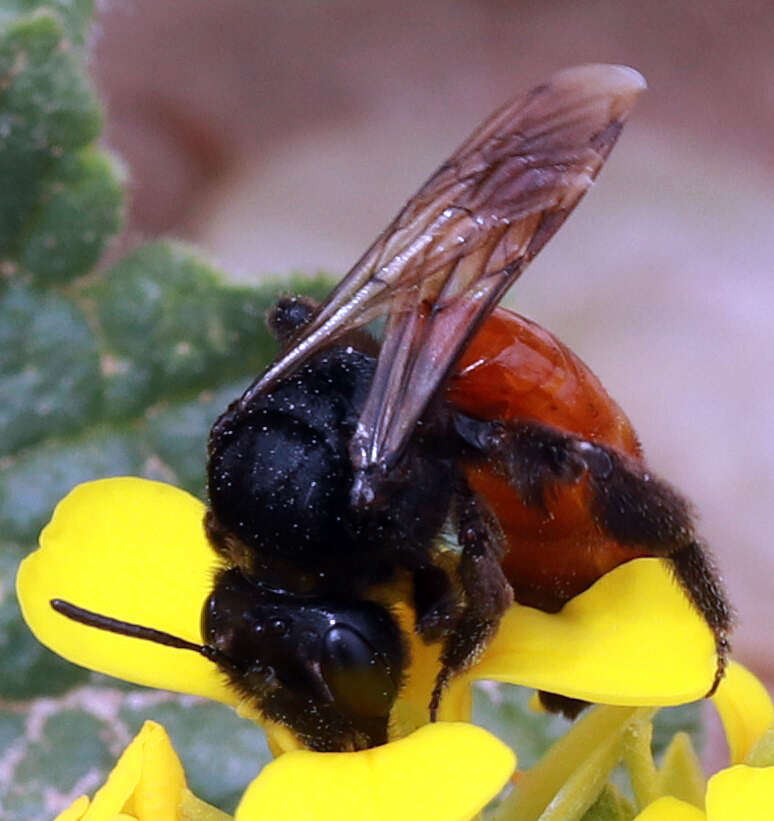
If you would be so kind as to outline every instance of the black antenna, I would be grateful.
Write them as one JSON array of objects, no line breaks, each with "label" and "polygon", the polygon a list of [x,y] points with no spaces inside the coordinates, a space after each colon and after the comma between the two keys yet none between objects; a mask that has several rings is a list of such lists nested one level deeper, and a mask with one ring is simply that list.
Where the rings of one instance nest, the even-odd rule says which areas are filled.
[{"label": "black antenna", "polygon": [[198,653],[214,663],[233,671],[239,671],[239,667],[228,657],[212,646],[197,644],[155,629],[119,620],[90,611],[60,599],[52,599],[49,604],[58,613],[76,622],[92,627],[128,637],[144,640],[178,649],[190,650]]}]

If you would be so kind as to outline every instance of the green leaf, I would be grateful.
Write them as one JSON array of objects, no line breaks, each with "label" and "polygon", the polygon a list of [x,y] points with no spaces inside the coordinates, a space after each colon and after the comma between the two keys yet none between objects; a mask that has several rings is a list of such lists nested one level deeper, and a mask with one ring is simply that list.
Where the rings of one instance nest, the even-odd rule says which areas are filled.
[{"label": "green leaf", "polygon": [[110,767],[113,763],[113,757],[105,741],[101,738],[103,729],[102,724],[95,716],[81,709],[64,709],[50,716],[44,724],[42,738],[31,745],[28,754],[17,769],[16,776],[21,783],[28,783],[40,769],[49,774],[48,783],[63,792],[71,790],[74,784],[92,767]]},{"label": "green leaf", "polygon": [[145,431],[147,447],[174,474],[175,484],[202,498],[204,494],[205,470],[205,457],[208,432],[214,421],[233,399],[241,394],[250,380],[246,378],[234,383],[229,383],[213,392],[207,392],[191,401],[165,404],[149,412]]},{"label": "green leaf", "polygon": [[9,538],[33,546],[38,532],[50,517],[54,504],[76,484],[95,478],[143,473],[143,454],[139,440],[129,432],[101,428],[92,430],[75,440],[63,443],[53,442],[28,451],[7,470],[0,486],[0,530]]},{"label": "green leaf", "polygon": [[98,784],[99,773],[107,772],[114,765],[114,754],[106,740],[111,734],[109,723],[84,709],[64,707],[59,711],[46,714],[41,712],[38,726],[30,729],[27,735],[17,739],[20,755],[14,756],[2,799],[3,817],[22,821],[49,818],[85,791],[93,792]]},{"label": "green leaf", "polygon": [[42,12],[32,17],[19,19],[7,25],[0,36],[0,178],[4,182],[0,189],[0,261],[8,269],[15,257],[20,233],[36,207],[46,187],[47,178],[52,175],[64,154],[85,145],[95,139],[101,126],[101,115],[89,82],[79,62],[79,53],[69,45],[60,19],[53,14]]},{"label": "green leaf", "polygon": [[67,156],[57,165],[45,191],[41,195],[40,204],[26,226],[26,235],[19,253],[19,260],[24,269],[34,275],[39,282],[53,283],[67,281],[88,272],[98,261],[108,240],[119,230],[123,199],[121,185],[123,173],[111,155],[92,149],[86,149],[76,154]]},{"label": "green leaf", "polygon": [[273,291],[224,286],[218,272],[184,247],[165,243],[155,243],[139,249],[112,268],[86,295],[96,303],[96,312],[104,340],[104,354],[108,359],[105,394],[105,414],[115,419],[136,413],[142,408],[167,396],[207,389],[216,381],[232,380],[241,374],[257,372],[275,346],[265,326],[265,314],[277,294]]},{"label": "green leaf", "polygon": [[55,16],[61,23],[69,41],[79,46],[83,45],[94,10],[94,0],[4,0],[0,12],[0,30],[16,18],[34,13],[47,12]]},{"label": "green leaf", "polygon": [[82,147],[96,138],[101,126],[101,114],[90,83],[83,70],[80,53],[74,50],[68,41],[60,17],[42,11],[28,18],[22,18],[7,27],[0,41],[0,71],[4,79],[0,103],[4,116],[4,150],[14,147],[29,150],[42,150],[57,156],[68,150]]},{"label": "green leaf", "polygon": [[[1,707],[0,712],[0,817],[6,818],[10,817],[24,819],[24,813],[16,813],[12,816],[7,806],[11,792],[16,788],[17,794],[12,801],[18,806],[21,798],[18,794],[19,788],[15,786],[13,780],[12,767],[8,767],[6,762],[22,753],[25,743],[25,730],[27,718],[11,708]],[[38,800],[27,801],[28,806],[33,810],[37,809],[39,818],[41,803],[38,790]],[[40,786],[41,779],[39,773],[36,780]],[[33,813],[25,816],[29,818],[35,817]]]},{"label": "green leaf", "polygon": [[0,456],[10,454],[41,439],[61,435],[84,427],[92,417],[100,399],[100,375],[97,343],[81,310],[70,299],[24,286],[12,286],[0,293],[0,394],[3,398],[0,408]]},{"label": "green leaf", "polygon": [[7,751],[11,746],[15,742],[23,735],[25,727],[25,718],[17,712],[6,709],[0,709],[0,751]]}]

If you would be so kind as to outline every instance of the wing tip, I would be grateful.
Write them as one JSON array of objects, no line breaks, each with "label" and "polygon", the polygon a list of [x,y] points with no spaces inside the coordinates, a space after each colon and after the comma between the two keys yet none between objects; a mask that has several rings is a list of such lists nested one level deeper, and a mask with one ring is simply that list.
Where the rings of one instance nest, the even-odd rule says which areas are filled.
[{"label": "wing tip", "polygon": [[629,66],[620,64],[590,63],[568,67],[557,71],[549,80],[550,84],[565,85],[585,85],[598,88],[609,93],[637,93],[647,89],[647,83],[643,75],[637,70]]},{"label": "wing tip", "polygon": [[595,116],[609,122],[617,121],[620,125],[626,121],[639,96],[647,87],[646,80],[640,72],[628,66],[612,64],[592,63],[565,68],[555,73],[539,89],[546,92],[543,99],[550,107],[552,101],[559,101],[564,105],[568,99],[580,102],[591,112],[596,112]]},{"label": "wing tip", "polygon": [[555,73],[549,80],[549,85],[560,88],[584,90],[594,96],[602,96],[614,99],[617,103],[616,107],[626,111],[632,107],[636,99],[647,87],[647,82],[641,73],[632,67],[620,64],[585,64],[567,68]]}]

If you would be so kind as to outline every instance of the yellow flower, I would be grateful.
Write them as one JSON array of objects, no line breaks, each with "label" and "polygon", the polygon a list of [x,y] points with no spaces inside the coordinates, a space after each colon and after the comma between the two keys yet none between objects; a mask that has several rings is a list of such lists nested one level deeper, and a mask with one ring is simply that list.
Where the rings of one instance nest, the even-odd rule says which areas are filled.
[{"label": "yellow flower", "polygon": [[724,725],[728,741],[732,765],[711,777],[707,783],[703,809],[671,796],[663,796],[652,802],[636,817],[636,821],[764,821],[774,818],[774,766],[753,766],[762,757],[768,765],[774,765],[769,747],[765,756],[758,754],[757,749],[768,737],[774,727],[774,706],[765,688],[750,672],[737,663],[731,661],[727,674],[713,698]]},{"label": "yellow flower", "polygon": [[[357,753],[323,754],[300,751],[286,754],[268,766],[248,788],[236,812],[236,821],[277,821],[313,818],[317,821],[339,821],[343,819],[442,821],[463,821],[475,815],[501,788],[516,764],[511,750],[483,730],[466,724],[437,724],[423,728],[396,743]],[[91,802],[85,795],[77,799],[56,821],[225,821],[231,817],[195,797],[187,788],[182,767],[162,726],[149,721],[124,752],[108,779]]]},{"label": "yellow flower", "polygon": [[222,821],[228,816],[195,797],[187,788],[183,769],[164,728],[149,720],[123,753],[105,784],[91,801],[83,795],[57,817],[56,821]]},{"label": "yellow flower", "polygon": [[692,805],[670,796],[663,796],[652,803],[642,812],[637,816],[635,821],[707,821],[704,812]]},{"label": "yellow flower", "polygon": [[[166,484],[133,478],[116,478],[78,485],[57,507],[51,521],[41,534],[39,548],[22,562],[16,583],[23,615],[38,640],[70,661],[139,684],[212,698],[236,707],[241,700],[213,664],[196,654],[87,627],[54,612],[49,601],[58,598],[94,612],[162,631],[201,644],[200,615],[219,563],[202,530],[203,505],[191,495]],[[441,719],[467,719],[469,684],[477,678],[517,683],[595,702],[619,705],[672,705],[699,699],[709,690],[715,671],[714,639],[659,559],[639,559],[616,568],[554,615],[514,604],[505,616],[498,634],[480,661],[451,685],[441,705]],[[426,708],[437,666],[438,649],[413,641],[413,661],[402,699],[427,722]]]},{"label": "yellow flower", "polygon": [[438,723],[423,727],[403,739],[369,750],[353,753],[319,753],[296,751],[280,757],[266,767],[245,793],[236,812],[236,821],[256,821],[267,818],[277,821],[296,821],[312,817],[317,821],[340,821],[344,819],[440,821],[466,821],[482,809],[500,790],[515,767],[515,757],[507,747],[482,729],[463,723]]},{"label": "yellow flower", "polygon": [[774,725],[774,706],[765,687],[755,676],[738,663],[730,662],[724,679],[712,699],[720,715],[729,744],[730,758],[732,764],[744,763],[757,741]]},{"label": "yellow flower", "polygon": [[[57,506],[51,522],[41,533],[39,549],[23,560],[16,580],[23,615],[38,640],[72,662],[136,683],[215,699],[264,724],[274,753],[288,753],[267,767],[245,794],[237,818],[272,817],[298,818],[309,801],[320,818],[348,817],[334,811],[346,800],[355,817],[468,818],[498,792],[514,765],[513,755],[483,730],[447,722],[427,727],[429,698],[438,666],[438,646],[427,647],[411,633],[411,666],[392,715],[391,744],[359,753],[311,753],[303,751],[291,730],[263,720],[255,702],[241,699],[214,664],[195,653],[95,629],[70,620],[51,609],[51,599],[61,599],[93,612],[160,630],[196,644],[201,644],[200,616],[219,563],[203,532],[204,506],[192,496],[169,485],[133,478],[94,481],[77,487]],[[716,666],[714,637],[659,559],[637,559],[614,570],[553,615],[515,604],[505,616],[497,635],[479,662],[453,682],[441,700],[440,722],[468,721],[471,707],[470,684],[479,678],[517,683],[599,703],[630,706],[679,704],[701,698],[712,684]],[[406,606],[399,614],[405,629],[411,632],[411,613]]]},{"label": "yellow flower", "polygon": [[669,796],[659,798],[636,817],[635,821],[770,821],[774,816],[774,766],[761,768],[742,765],[735,765],[716,774],[709,779],[705,799],[706,806],[704,811],[688,803]]}]

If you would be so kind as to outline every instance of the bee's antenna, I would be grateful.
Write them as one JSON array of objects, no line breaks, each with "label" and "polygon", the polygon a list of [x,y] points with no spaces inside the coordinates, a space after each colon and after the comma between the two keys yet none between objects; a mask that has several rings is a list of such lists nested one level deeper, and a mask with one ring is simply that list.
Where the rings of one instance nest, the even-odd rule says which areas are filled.
[{"label": "bee's antenna", "polygon": [[231,670],[237,670],[238,666],[228,657],[212,646],[197,644],[159,630],[119,620],[90,611],[60,599],[51,599],[50,604],[55,611],[72,620],[87,626],[111,632],[116,634],[148,641],[178,649],[191,650],[198,653],[210,661]]}]

